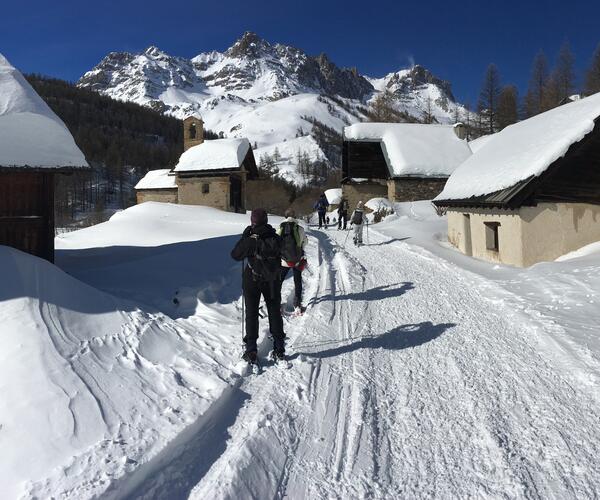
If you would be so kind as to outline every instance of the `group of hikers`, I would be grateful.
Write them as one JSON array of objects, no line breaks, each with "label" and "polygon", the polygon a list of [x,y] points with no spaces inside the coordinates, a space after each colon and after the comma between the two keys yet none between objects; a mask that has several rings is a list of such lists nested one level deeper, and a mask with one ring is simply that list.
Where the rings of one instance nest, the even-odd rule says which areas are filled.
[{"label": "group of hikers", "polygon": [[[251,211],[251,223],[244,231],[230,254],[234,260],[247,262],[243,267],[242,283],[245,311],[243,343],[244,347],[243,359],[251,364],[258,364],[257,345],[259,330],[260,301],[263,296],[267,311],[270,333],[273,339],[273,349],[271,356],[276,363],[285,359],[285,336],[282,317],[281,292],[283,282],[291,270],[294,282],[294,313],[299,314],[303,313],[302,300],[302,272],[307,264],[305,248],[308,241],[304,230],[298,222],[292,209],[286,210],[285,217],[276,231],[269,223],[267,213],[263,208]],[[354,241],[356,245],[362,244],[363,227],[367,221],[364,212],[363,202],[359,202],[350,220],[354,227]],[[343,196],[338,209],[338,229],[346,229],[348,218],[348,200]],[[319,203],[323,200],[329,205],[323,193],[315,206],[319,215],[319,228],[325,223],[326,208],[322,215]]]},{"label": "group of hikers", "polygon": [[[354,229],[354,235],[353,240],[355,245],[362,245],[363,241],[363,234],[364,226],[367,222],[364,211],[364,205],[362,201],[359,201],[350,219],[350,222]],[[313,208],[317,211],[319,223],[318,229],[327,228],[328,222],[327,211],[330,205],[325,193],[322,193]],[[338,217],[338,230],[347,230],[349,207],[349,203],[345,195],[342,195],[337,209]]]}]

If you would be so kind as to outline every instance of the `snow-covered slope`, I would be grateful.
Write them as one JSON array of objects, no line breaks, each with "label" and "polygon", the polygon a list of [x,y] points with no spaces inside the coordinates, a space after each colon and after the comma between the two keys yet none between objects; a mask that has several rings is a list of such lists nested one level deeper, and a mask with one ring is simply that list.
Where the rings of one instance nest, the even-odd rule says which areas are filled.
[{"label": "snow-covered slope", "polygon": [[57,238],[57,263],[70,274],[47,262],[0,245],[0,321],[2,325],[0,339],[0,498],[89,498],[121,485],[119,480],[156,456],[176,436],[197,420],[236,379],[230,368],[238,355],[239,333],[238,323],[239,266],[229,258],[229,250],[247,222],[247,216],[220,212],[209,208],[147,203],[117,214],[111,221]]},{"label": "snow-covered slope", "polygon": [[[191,59],[171,56],[152,46],[139,54],[111,52],[92,70],[83,75],[78,84],[120,100],[131,101],[157,109],[180,118],[196,113],[201,115],[208,129],[222,133],[227,137],[246,137],[260,148],[273,146],[299,137],[314,135],[314,119],[341,133],[343,126],[365,120],[365,107],[380,91],[387,90],[393,94],[398,109],[420,119],[430,107],[433,115],[440,123],[451,123],[455,118],[456,105],[448,83],[437,78],[420,66],[390,74],[380,79],[369,79],[362,76],[354,69],[340,69],[323,54],[314,58],[295,48],[267,42],[253,33],[246,33],[225,52],[205,52]],[[308,152],[313,158],[324,153],[315,142]]]}]

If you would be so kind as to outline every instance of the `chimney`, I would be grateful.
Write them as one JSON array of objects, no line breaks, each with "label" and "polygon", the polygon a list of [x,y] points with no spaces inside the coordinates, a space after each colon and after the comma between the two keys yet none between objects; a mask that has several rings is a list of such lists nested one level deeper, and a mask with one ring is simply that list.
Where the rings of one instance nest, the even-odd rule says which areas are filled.
[{"label": "chimney", "polygon": [[454,131],[458,138],[464,141],[467,137],[467,132],[466,128],[464,124],[459,122],[454,125]]},{"label": "chimney", "polygon": [[204,142],[204,132],[203,123],[202,119],[196,116],[190,116],[183,121],[184,133],[184,151],[186,151],[190,148],[194,146],[198,145]]}]

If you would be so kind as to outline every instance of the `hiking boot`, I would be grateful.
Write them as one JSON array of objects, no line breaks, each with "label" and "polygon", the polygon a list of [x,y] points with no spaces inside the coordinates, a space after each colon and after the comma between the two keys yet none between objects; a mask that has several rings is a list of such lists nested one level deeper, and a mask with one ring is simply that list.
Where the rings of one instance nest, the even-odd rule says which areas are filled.
[{"label": "hiking boot", "polygon": [[280,361],[284,361],[287,359],[284,351],[282,350],[273,350],[271,354],[272,359],[276,362]]},{"label": "hiking boot", "polygon": [[255,351],[247,351],[242,355],[242,359],[247,362],[251,364],[255,364],[257,361],[257,352]]}]

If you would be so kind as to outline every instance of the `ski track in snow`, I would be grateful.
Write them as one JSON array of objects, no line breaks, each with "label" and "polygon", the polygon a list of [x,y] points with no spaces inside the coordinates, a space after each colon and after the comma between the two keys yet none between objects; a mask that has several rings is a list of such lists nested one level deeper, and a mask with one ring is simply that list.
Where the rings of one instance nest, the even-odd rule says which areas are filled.
[{"label": "ski track in snow", "polygon": [[[495,286],[423,250],[370,231],[370,246],[341,248],[347,233],[313,231],[309,251],[310,266],[305,274],[307,314],[285,322],[292,368],[268,365],[261,375],[243,378],[181,438],[133,476],[117,496],[135,498],[183,498],[214,499],[277,498],[597,498],[600,494],[600,437],[599,396],[594,384],[580,384],[600,367],[574,363],[569,352],[552,339],[545,318],[515,314],[510,304],[484,297],[481,287]],[[260,347],[263,357],[269,350],[268,339]]]}]

